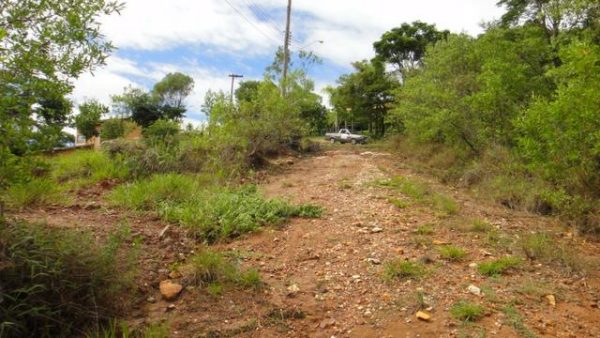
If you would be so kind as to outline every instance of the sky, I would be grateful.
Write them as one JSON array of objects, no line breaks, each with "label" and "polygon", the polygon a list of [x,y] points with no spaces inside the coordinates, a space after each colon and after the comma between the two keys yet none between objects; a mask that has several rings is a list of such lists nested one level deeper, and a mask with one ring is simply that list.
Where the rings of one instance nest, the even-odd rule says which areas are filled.
[{"label": "sky", "polygon": [[[109,106],[111,95],[122,93],[126,85],[148,89],[168,73],[179,71],[192,76],[195,81],[194,91],[186,101],[188,109],[185,122],[201,123],[205,118],[201,111],[205,93],[208,89],[230,91],[230,73],[243,74],[244,80],[261,79],[265,69],[272,61],[277,47],[283,45],[287,0],[125,0],[125,8],[120,14],[100,18],[102,33],[118,48],[108,59],[106,65],[77,79],[72,97],[77,105],[88,99],[97,99]],[[323,95],[322,90],[326,85],[333,85],[339,76],[352,71],[351,62],[374,57],[372,44],[385,32],[405,22],[422,21],[435,24],[438,29],[446,29],[456,33],[466,33],[475,36],[483,31],[481,24],[501,17],[503,10],[495,5],[498,0],[420,0],[416,1],[392,0],[293,0],[291,29],[292,33],[291,49],[293,53],[302,50],[311,51],[322,58],[323,62],[310,68],[308,73],[315,82],[316,92]]]}]

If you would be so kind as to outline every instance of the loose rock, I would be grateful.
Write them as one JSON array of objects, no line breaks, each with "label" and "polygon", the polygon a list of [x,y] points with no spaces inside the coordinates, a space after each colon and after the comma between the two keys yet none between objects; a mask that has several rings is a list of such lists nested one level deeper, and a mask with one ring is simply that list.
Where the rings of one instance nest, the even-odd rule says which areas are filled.
[{"label": "loose rock", "polygon": [[169,301],[176,299],[182,290],[183,288],[181,284],[175,283],[174,283],[170,280],[166,280],[161,282],[159,286],[162,297],[166,300]]},{"label": "loose rock", "polygon": [[479,296],[481,295],[481,289],[476,286],[471,284],[472,285],[469,285],[467,289],[469,293]]},{"label": "loose rock", "polygon": [[428,313],[424,311],[419,311],[416,313],[416,317],[421,320],[429,322],[431,320],[432,316]]}]

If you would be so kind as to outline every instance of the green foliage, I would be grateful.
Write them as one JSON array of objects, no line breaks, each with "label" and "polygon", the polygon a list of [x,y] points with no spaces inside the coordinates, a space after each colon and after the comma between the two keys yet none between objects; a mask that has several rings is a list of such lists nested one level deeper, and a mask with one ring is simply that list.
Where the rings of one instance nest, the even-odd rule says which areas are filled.
[{"label": "green foliage", "polygon": [[338,85],[336,88],[330,87],[328,89],[331,103],[334,107],[335,119],[339,125],[343,122],[362,129],[368,129],[369,133],[374,136],[379,137],[383,136],[385,131],[385,118],[389,109],[388,105],[393,101],[392,90],[398,86],[398,82],[392,75],[385,72],[385,65],[380,61],[374,60],[369,62],[363,61],[354,63],[355,72],[350,74],[342,75],[337,81]]},{"label": "green foliage", "polygon": [[109,198],[114,205],[137,210],[157,210],[163,219],[188,227],[197,237],[212,243],[218,240],[238,236],[244,233],[251,232],[265,225],[276,225],[280,224],[290,217],[319,217],[322,211],[320,207],[308,205],[293,206],[284,201],[276,200],[267,200],[258,194],[254,186],[249,186],[233,189],[214,186],[203,187],[201,183],[191,176],[173,174],[153,175],[150,179],[143,180],[116,188],[111,194]]},{"label": "green foliage", "polygon": [[549,264],[555,264],[564,268],[567,273],[573,273],[582,272],[585,268],[585,259],[577,254],[573,249],[564,245],[560,245],[556,239],[552,239],[549,235],[542,233],[526,235],[519,241],[519,245],[528,259],[540,261]]},{"label": "green foliage", "polygon": [[193,176],[189,176],[176,174],[161,174],[139,181],[119,186],[110,194],[109,198],[112,204],[123,207],[135,210],[155,210],[165,203],[182,203],[191,199],[200,189],[199,183]]},{"label": "green foliage", "polygon": [[502,274],[511,269],[515,268],[520,265],[522,261],[518,258],[511,256],[506,256],[492,261],[483,263],[479,265],[478,269],[481,274],[487,276],[498,276]]},{"label": "green foliage", "polygon": [[478,219],[477,219],[472,222],[470,229],[470,231],[484,233],[491,231],[493,228],[491,224],[484,220]]},{"label": "green foliage", "polygon": [[440,256],[444,259],[451,261],[459,261],[463,260],[467,253],[464,249],[456,246],[450,245],[446,245],[439,248],[439,250]]},{"label": "green foliage", "polygon": [[426,270],[425,266],[417,262],[413,262],[402,259],[399,258],[385,263],[383,275],[386,280],[390,281],[398,279],[401,280],[408,279],[417,278],[421,277],[426,274]]},{"label": "green foliage", "polygon": [[178,122],[170,120],[164,119],[159,119],[153,123],[144,130],[143,134],[147,141],[151,143],[170,143],[174,140],[176,135],[180,132],[180,126]]},{"label": "green foliage", "polygon": [[522,337],[529,338],[535,338],[538,336],[528,328],[524,323],[522,317],[516,308],[512,305],[508,305],[504,307],[503,306],[502,311],[505,315],[507,319],[508,324],[512,326]]},{"label": "green foliage", "polygon": [[62,129],[66,126],[71,109],[71,102],[65,98],[72,90],[71,80],[103,63],[107,56],[113,49],[113,45],[99,34],[99,21],[102,16],[118,12],[122,5],[114,1],[102,1],[84,0],[68,3],[58,0],[52,0],[37,2],[13,0],[4,0],[0,9],[0,33],[2,44],[0,51],[0,127],[3,135],[0,139],[0,153],[8,152],[23,154],[40,149],[48,149],[54,147],[61,135]]},{"label": "green foliage", "polygon": [[124,180],[129,176],[129,172],[123,162],[118,159],[111,159],[106,153],[92,150],[79,150],[74,152],[56,156],[49,159],[52,179],[60,183],[71,181],[78,181],[82,184],[91,184],[105,180],[113,179]]},{"label": "green foliage", "polygon": [[161,109],[164,113],[163,119],[180,120],[186,110],[184,103],[185,99],[191,94],[194,86],[194,80],[189,76],[178,72],[167,74],[163,79],[154,85],[152,92],[153,95],[157,97]]},{"label": "green foliage", "polygon": [[421,235],[431,235],[435,233],[435,231],[434,227],[430,224],[425,224],[418,226],[415,231],[416,234]]},{"label": "green foliage", "polygon": [[409,70],[418,67],[427,47],[432,44],[447,37],[450,31],[438,31],[435,26],[420,21],[416,21],[411,24],[404,23],[399,27],[394,28],[382,35],[381,39],[373,44],[377,57],[396,66],[398,70]]},{"label": "green foliage", "polygon": [[454,318],[458,320],[467,322],[476,321],[481,318],[484,314],[484,308],[480,305],[469,302],[464,300],[456,303],[450,308],[450,313]]},{"label": "green foliage", "polygon": [[109,318],[119,313],[125,299],[126,290],[131,292],[133,267],[130,260],[120,250],[123,242],[128,236],[126,229],[112,235],[104,246],[96,245],[92,234],[71,230],[53,228],[43,224],[13,223],[1,223],[0,228],[0,290],[0,298],[2,302],[0,309],[0,336],[5,337],[22,337],[27,336],[46,337],[79,335],[92,325],[101,325]]},{"label": "green foliage", "polygon": [[83,135],[86,139],[90,139],[94,136],[98,136],[98,126],[100,122],[101,117],[109,111],[108,107],[107,107],[96,100],[89,100],[79,105],[79,114],[75,118],[75,126],[81,135]]},{"label": "green foliage", "polygon": [[534,169],[538,169],[544,178],[575,193],[600,197],[597,187],[600,185],[600,112],[598,105],[600,98],[600,46],[584,41],[578,41],[563,49],[560,54],[562,65],[548,73],[559,86],[553,98],[539,97],[517,122],[522,134],[519,140],[520,150],[529,161]]},{"label": "green foliage", "polygon": [[123,119],[117,118],[110,118],[102,122],[100,129],[100,136],[102,141],[111,140],[119,138],[124,137],[126,132],[126,123]]}]

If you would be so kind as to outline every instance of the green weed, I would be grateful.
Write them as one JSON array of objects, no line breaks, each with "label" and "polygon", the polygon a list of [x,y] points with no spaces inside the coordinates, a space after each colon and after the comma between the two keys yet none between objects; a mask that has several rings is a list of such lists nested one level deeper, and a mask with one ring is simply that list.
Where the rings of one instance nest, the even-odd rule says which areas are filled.
[{"label": "green weed", "polygon": [[453,305],[450,309],[450,314],[456,319],[461,321],[468,322],[476,321],[481,318],[484,314],[484,308],[480,305],[476,304],[466,301],[459,301]]},{"label": "green weed", "polygon": [[451,261],[461,261],[467,254],[466,250],[462,248],[456,246],[450,245],[447,245],[443,246],[438,249],[441,257],[444,259]]},{"label": "green weed", "polygon": [[506,256],[490,262],[481,263],[478,268],[479,272],[483,275],[490,276],[498,276],[504,273],[510,269],[515,268],[521,264],[521,260],[519,258],[511,256]]},{"label": "green weed", "polygon": [[424,265],[420,263],[408,261],[401,259],[396,259],[385,263],[383,275],[385,280],[391,281],[397,279],[403,280],[404,279],[418,278],[426,274],[426,269]]},{"label": "green weed", "polygon": [[236,261],[215,251],[205,250],[190,258],[190,264],[182,269],[186,279],[195,285],[206,287],[208,292],[212,295],[218,295],[222,293],[224,285],[236,285],[243,288],[250,289],[257,289],[261,287],[262,283],[259,272],[254,269],[250,269],[241,271]]},{"label": "green weed", "polygon": [[[397,176],[390,179],[376,182],[377,185],[398,191],[417,203],[429,205],[444,215],[453,215],[459,212],[459,207],[453,199],[447,196],[432,190],[430,186],[423,182],[416,179],[399,176]],[[395,199],[390,199],[390,202],[401,208],[408,206],[408,203]]]},{"label": "green weed", "polygon": [[21,210],[27,207],[35,207],[53,204],[65,204],[70,200],[69,197],[64,194],[60,186],[50,179],[44,178],[32,178],[30,181],[22,183],[18,183],[11,186],[6,190],[3,197],[8,207]]},{"label": "green weed", "polygon": [[0,336],[45,337],[79,335],[92,325],[101,326],[106,323],[107,319],[115,316],[126,306],[127,293],[133,289],[134,260],[124,248],[123,242],[129,235],[128,229],[124,229],[112,235],[104,245],[97,245],[92,233],[48,227],[44,224],[14,223],[1,223],[0,228],[0,291]]},{"label": "green weed", "polygon": [[540,233],[536,234],[531,234],[524,237],[520,240],[519,245],[528,259],[541,261],[550,264],[556,264],[566,269],[568,273],[579,272],[585,269],[584,259],[578,255],[574,250],[558,244],[556,240],[551,238],[547,234]]},{"label": "green weed", "polygon": [[477,219],[472,222],[470,229],[470,231],[475,232],[485,233],[491,231],[493,228],[491,224],[486,221],[479,219]]},{"label": "green weed", "polygon": [[435,231],[432,225],[430,224],[424,224],[419,226],[418,226],[414,232],[419,235],[431,235],[435,233]]},{"label": "green weed", "polygon": [[400,209],[404,209],[410,206],[410,203],[404,200],[395,198],[389,198],[388,201],[395,206]]}]

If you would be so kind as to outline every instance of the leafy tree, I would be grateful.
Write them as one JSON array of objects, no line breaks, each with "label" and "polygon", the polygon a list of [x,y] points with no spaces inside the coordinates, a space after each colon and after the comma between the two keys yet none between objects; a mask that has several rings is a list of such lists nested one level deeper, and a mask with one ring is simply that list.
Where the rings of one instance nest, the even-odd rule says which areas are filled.
[{"label": "leafy tree", "polygon": [[518,25],[524,22],[534,24],[542,28],[548,38],[554,38],[558,36],[561,30],[568,30],[583,26],[588,27],[593,25],[598,26],[597,20],[600,8],[600,4],[594,0],[499,0],[498,6],[505,6],[507,11],[502,17],[501,21],[506,25]]},{"label": "leafy tree", "polygon": [[37,133],[39,139],[56,140],[67,121],[70,105],[64,97],[72,91],[72,80],[84,72],[103,64],[108,54],[113,50],[113,46],[101,36],[99,29],[99,20],[100,16],[118,12],[122,6],[114,1],[76,0],[67,2],[58,0],[35,1],[3,0],[0,6],[0,130],[3,136],[0,141],[0,152],[16,151],[20,152],[32,150],[28,146],[24,149],[14,149],[12,143],[17,143],[19,147],[27,144],[48,147],[52,146],[52,142],[45,145],[29,142]]},{"label": "leafy tree", "polygon": [[416,21],[411,24],[406,23],[383,34],[380,40],[374,43],[373,46],[379,59],[392,64],[400,71],[414,68],[419,65],[422,58],[428,45],[432,44],[447,37],[449,33],[448,31],[438,31],[435,26],[420,21]]},{"label": "leafy tree", "polygon": [[138,88],[127,87],[123,94],[113,96],[112,99],[115,110],[123,116],[129,117],[139,125],[146,128],[159,119],[167,119],[180,121],[186,111],[184,101],[191,92],[193,88],[193,79],[186,75],[179,73],[170,73],[157,83],[150,93]]},{"label": "leafy tree", "polygon": [[144,136],[151,142],[166,142],[168,141],[180,132],[180,124],[175,121],[164,119],[159,119],[147,128],[144,131]]},{"label": "leafy tree", "polygon": [[518,137],[520,151],[534,167],[542,172],[544,177],[577,194],[588,194],[596,198],[600,197],[600,125],[600,47],[589,41],[577,41],[560,52],[562,66],[549,71],[549,75],[557,82],[558,88],[555,95],[549,98],[539,96],[535,102],[516,122],[522,136]]},{"label": "leafy tree", "polygon": [[184,101],[192,92],[194,85],[194,80],[189,76],[178,72],[167,74],[162,80],[155,84],[152,91],[152,95],[156,96],[165,118],[178,120],[182,118],[186,110],[184,103]]},{"label": "leafy tree", "polygon": [[385,129],[385,120],[389,107],[388,105],[393,101],[392,90],[398,86],[398,82],[391,75],[386,73],[384,64],[377,59],[370,61],[354,62],[355,73],[343,75],[338,79],[338,87],[329,89],[332,104],[336,113],[338,114],[338,122],[345,121],[362,128],[368,128],[369,132],[376,136],[383,136]]},{"label": "leafy tree", "polygon": [[90,100],[79,105],[79,114],[75,118],[75,126],[80,133],[87,139],[100,135],[97,128],[100,123],[101,117],[109,112],[109,108],[96,100]]},{"label": "leafy tree", "polygon": [[249,102],[250,101],[255,100],[258,93],[258,89],[260,85],[260,81],[251,80],[249,81],[244,81],[240,82],[239,86],[235,92],[235,96],[238,102],[245,101]]}]

